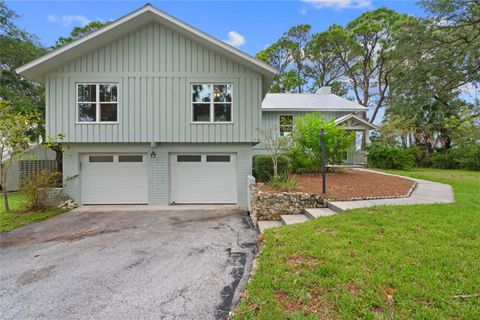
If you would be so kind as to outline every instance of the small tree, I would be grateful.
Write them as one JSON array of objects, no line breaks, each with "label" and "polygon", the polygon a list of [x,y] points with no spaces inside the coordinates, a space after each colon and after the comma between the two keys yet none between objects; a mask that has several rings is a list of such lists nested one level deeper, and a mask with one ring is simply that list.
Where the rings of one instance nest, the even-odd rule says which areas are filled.
[{"label": "small tree", "polygon": [[344,155],[355,141],[355,135],[346,131],[345,126],[337,126],[333,120],[327,120],[318,112],[313,114],[307,114],[303,117],[296,117],[294,121],[294,128],[292,136],[295,147],[300,149],[303,154],[311,156],[316,164],[320,164],[321,160],[321,142],[318,134],[321,129],[325,129],[325,150],[326,162],[330,164],[335,164],[341,162]]},{"label": "small tree", "polygon": [[37,127],[39,118],[37,114],[31,113],[23,114],[16,111],[9,102],[0,100],[0,173],[2,189],[4,197],[4,206],[6,211],[10,211],[8,200],[7,187],[7,172],[13,162],[19,159],[33,141],[29,133]]},{"label": "small tree", "polygon": [[290,145],[290,138],[285,136],[280,136],[278,128],[274,127],[275,128],[261,129],[256,129],[259,135],[261,140],[261,146],[268,151],[270,155],[272,160],[273,174],[273,178],[278,177],[278,160],[281,155],[287,151]]}]

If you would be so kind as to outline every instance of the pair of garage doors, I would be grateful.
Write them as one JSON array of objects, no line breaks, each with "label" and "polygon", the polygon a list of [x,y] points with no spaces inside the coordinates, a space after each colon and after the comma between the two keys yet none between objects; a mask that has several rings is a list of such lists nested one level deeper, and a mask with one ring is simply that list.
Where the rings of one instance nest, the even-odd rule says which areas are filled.
[{"label": "pair of garage doors", "polygon": [[[170,202],[179,204],[210,203],[237,203],[236,176],[236,158],[234,154],[171,154],[169,159],[170,183],[168,190],[170,191]],[[143,154],[134,155],[110,154],[103,155],[83,155],[81,171],[82,201],[85,204],[148,204],[148,180],[147,155]],[[169,180],[163,183],[169,184]]]}]

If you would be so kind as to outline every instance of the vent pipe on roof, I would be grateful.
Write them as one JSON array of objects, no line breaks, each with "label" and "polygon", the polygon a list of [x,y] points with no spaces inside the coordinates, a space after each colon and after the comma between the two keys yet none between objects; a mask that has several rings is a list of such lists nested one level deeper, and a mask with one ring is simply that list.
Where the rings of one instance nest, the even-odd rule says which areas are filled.
[{"label": "vent pipe on roof", "polygon": [[331,94],[331,87],[329,86],[322,86],[324,87],[320,87],[316,92],[318,94]]}]

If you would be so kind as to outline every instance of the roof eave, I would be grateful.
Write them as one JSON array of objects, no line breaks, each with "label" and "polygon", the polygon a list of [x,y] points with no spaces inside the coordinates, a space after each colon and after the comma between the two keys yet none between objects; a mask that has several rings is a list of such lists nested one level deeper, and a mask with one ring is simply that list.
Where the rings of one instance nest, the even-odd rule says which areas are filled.
[{"label": "roof eave", "polygon": [[335,124],[340,124],[352,118],[353,118],[374,130],[378,129],[378,126],[365,119],[363,119],[353,114],[350,114],[343,117],[339,118],[335,120]]},{"label": "roof eave", "polygon": [[309,111],[313,112],[317,111],[330,112],[362,112],[367,111],[367,108],[271,108],[267,107],[267,108],[262,107],[262,111],[269,111],[273,112],[284,111],[291,111],[289,112],[298,111]]},{"label": "roof eave", "polygon": [[[45,79],[45,75],[56,68],[90,51],[115,37],[134,29],[143,23],[160,19],[162,23],[169,27],[182,33],[187,33],[195,40],[199,41],[215,50],[228,54],[233,54],[234,60],[244,64],[260,73],[264,76],[264,90],[272,83],[276,73],[276,69],[261,61],[183,22],[165,13],[150,5],[147,5],[129,14],[118,19],[106,26],[47,54],[32,61],[16,69],[16,72],[27,78],[43,83]],[[74,49],[77,51],[70,56],[66,55]]]}]

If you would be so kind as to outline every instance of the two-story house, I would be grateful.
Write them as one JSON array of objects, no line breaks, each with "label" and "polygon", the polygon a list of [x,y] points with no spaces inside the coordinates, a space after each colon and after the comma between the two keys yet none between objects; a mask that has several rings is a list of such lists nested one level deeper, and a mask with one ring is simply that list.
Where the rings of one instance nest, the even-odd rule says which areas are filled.
[{"label": "two-story house", "polygon": [[251,173],[253,146],[257,141],[256,131],[261,125],[261,104],[276,73],[274,68],[170,16],[150,5],[145,6],[82,38],[64,46],[17,69],[17,73],[46,85],[46,130],[49,137],[64,135],[63,177],[65,193],[81,204],[138,204],[165,205],[175,203],[231,203],[243,205],[247,203],[247,178]]},{"label": "two-story house", "polygon": [[[203,203],[247,205],[248,176],[252,174],[252,156],[262,152],[257,128],[277,128],[279,135],[289,135],[293,128],[293,119],[310,112],[321,112],[326,118],[335,119],[336,123],[367,135],[374,126],[357,115],[366,111],[365,107],[332,94],[327,87],[314,94],[266,94],[277,72],[274,68],[213,37],[202,32],[148,4],[143,7],[82,38],[64,46],[17,69],[17,73],[46,85],[46,134],[50,137],[64,136],[63,173],[65,193],[80,204],[144,204],[157,205]],[[347,162],[363,162],[363,156],[353,152]]]}]

